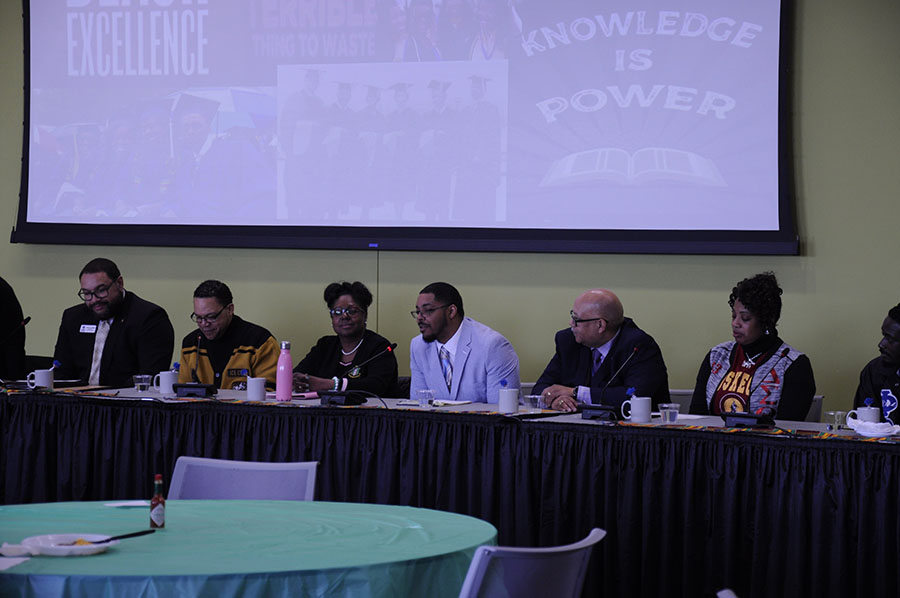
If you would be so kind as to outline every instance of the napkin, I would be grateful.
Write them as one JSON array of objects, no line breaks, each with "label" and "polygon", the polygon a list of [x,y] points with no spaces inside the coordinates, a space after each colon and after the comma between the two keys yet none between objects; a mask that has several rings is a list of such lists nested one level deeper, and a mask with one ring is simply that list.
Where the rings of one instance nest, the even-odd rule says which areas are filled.
[{"label": "napkin", "polygon": [[[21,544],[11,544],[4,542],[0,548],[0,555],[7,557],[26,557],[36,555],[39,553]],[[17,562],[12,564],[18,564]]]},{"label": "napkin", "polygon": [[900,425],[895,425],[888,422],[868,422],[860,420],[856,418],[846,418],[846,424],[860,435],[870,437],[880,437],[891,436],[900,433]]},{"label": "napkin", "polygon": [[0,557],[0,571],[3,571],[21,563],[27,561],[29,557],[14,558]]}]

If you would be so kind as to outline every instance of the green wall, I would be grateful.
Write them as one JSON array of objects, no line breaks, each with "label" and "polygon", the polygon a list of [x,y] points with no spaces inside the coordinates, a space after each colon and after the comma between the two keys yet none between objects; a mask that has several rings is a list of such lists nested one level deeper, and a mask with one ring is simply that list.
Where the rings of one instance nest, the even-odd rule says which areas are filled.
[{"label": "green wall", "polygon": [[780,331],[784,338],[810,356],[826,409],[850,406],[860,368],[877,353],[880,324],[888,309],[900,300],[898,223],[900,188],[900,37],[896,33],[900,10],[897,0],[798,0],[792,80],[797,213],[803,250],[800,257],[494,254],[104,247],[100,237],[96,246],[53,246],[9,244],[7,234],[15,224],[20,180],[23,108],[22,20],[20,2],[8,0],[0,4],[0,100],[5,109],[0,120],[0,222],[4,237],[0,259],[0,274],[14,286],[30,322],[27,352],[51,355],[61,310],[77,302],[77,273],[88,259],[102,255],[114,259],[122,270],[126,287],[167,308],[179,338],[190,331],[191,292],[200,280],[211,277],[227,281],[234,291],[237,313],[268,328],[279,338],[294,341],[295,357],[331,329],[320,294],[328,281],[362,279],[375,292],[377,304],[370,314],[370,326],[397,343],[402,373],[408,373],[408,340],[418,331],[408,314],[422,285],[441,278],[458,286],[468,314],[496,328],[509,338],[520,356],[523,380],[535,380],[553,352],[553,333],[568,324],[567,314],[576,295],[585,288],[601,286],[616,290],[630,315],[659,341],[668,365],[671,387],[692,388],[699,363],[709,346],[730,338],[728,294],[735,281],[765,269],[775,270],[785,291]]}]

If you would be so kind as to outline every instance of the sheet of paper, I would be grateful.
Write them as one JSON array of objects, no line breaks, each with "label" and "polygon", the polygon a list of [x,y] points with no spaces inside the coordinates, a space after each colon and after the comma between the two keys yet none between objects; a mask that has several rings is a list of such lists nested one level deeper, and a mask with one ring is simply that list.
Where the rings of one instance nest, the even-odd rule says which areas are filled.
[{"label": "sheet of paper", "polygon": [[121,508],[128,508],[149,507],[150,505],[149,501],[145,500],[131,500],[129,501],[123,501],[104,503],[104,506],[110,507]]},{"label": "sheet of paper", "polygon": [[12,567],[28,560],[31,557],[0,557],[0,571],[6,570]]},{"label": "sheet of paper", "polygon": [[[292,392],[292,398],[301,400],[308,399],[319,399],[317,392],[308,392],[304,393],[298,392]],[[266,392],[266,399],[275,399],[277,393],[273,392]]]}]

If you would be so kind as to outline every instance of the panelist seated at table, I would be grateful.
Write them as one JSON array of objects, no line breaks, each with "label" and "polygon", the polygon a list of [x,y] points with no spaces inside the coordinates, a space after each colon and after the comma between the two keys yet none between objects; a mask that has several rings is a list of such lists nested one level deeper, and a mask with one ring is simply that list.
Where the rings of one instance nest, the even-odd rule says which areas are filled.
[{"label": "panelist seated at table", "polygon": [[446,282],[434,282],[423,288],[418,297],[415,310],[411,312],[422,334],[413,338],[410,345],[411,396],[415,398],[417,390],[432,389],[437,400],[466,400],[475,402],[498,403],[500,387],[519,388],[519,362],[515,351],[507,339],[489,327],[464,315],[463,301],[458,290]]},{"label": "panelist seated at table", "polygon": [[537,381],[532,392],[543,396],[544,403],[552,409],[569,412],[576,410],[580,404],[600,404],[618,407],[629,397],[628,388],[634,388],[633,395],[650,397],[654,406],[669,400],[667,370],[659,347],[653,338],[637,326],[631,318],[625,317],[622,303],[613,292],[605,289],[593,289],[583,293],[576,299],[570,312],[570,327],[555,333],[556,352]]},{"label": "panelist seated at table", "polygon": [[773,272],[766,272],[740,281],[732,290],[728,302],[731,307],[731,327],[734,340],[722,343],[712,348],[700,366],[690,408],[691,414],[718,415],[727,412],[745,412],[770,415],[784,420],[803,421],[808,413],[815,391],[815,383],[810,361],[807,356],[781,340],[776,329],[782,306],[782,291]]},{"label": "panelist seated at table", "polygon": [[54,376],[56,380],[77,379],[92,385],[118,386],[131,386],[134,374],[152,374],[169,368],[174,347],[174,329],[165,310],[125,289],[123,279],[116,264],[105,258],[96,258],[87,263],[79,274],[80,288],[78,295],[84,303],[67,309],[63,313],[53,358],[60,363],[55,368]]},{"label": "panelist seated at table", "polygon": [[266,378],[267,387],[274,388],[279,348],[275,338],[267,329],[245,320],[234,314],[233,295],[226,284],[217,280],[206,280],[197,287],[193,295],[193,311],[190,317],[199,327],[184,337],[182,344],[179,383],[196,382],[213,385],[223,389],[246,389],[247,376]]},{"label": "panelist seated at table", "polygon": [[0,380],[16,380],[25,376],[25,345],[26,337],[23,311],[12,287],[0,276]]},{"label": "panelist seated at table", "polygon": [[880,356],[870,361],[862,370],[854,401],[854,408],[866,406],[866,398],[872,399],[871,406],[880,408],[883,420],[896,425],[900,423],[900,413],[897,409],[900,396],[900,303],[889,311],[881,326],[881,339],[878,345]]},{"label": "panelist seated at table", "polygon": [[362,391],[383,397],[392,397],[398,395],[398,364],[393,350],[389,350],[390,341],[367,328],[367,313],[374,298],[363,282],[335,282],[328,285],[323,293],[335,335],[321,337],[294,369],[293,380],[295,390],[302,392],[333,390]]}]

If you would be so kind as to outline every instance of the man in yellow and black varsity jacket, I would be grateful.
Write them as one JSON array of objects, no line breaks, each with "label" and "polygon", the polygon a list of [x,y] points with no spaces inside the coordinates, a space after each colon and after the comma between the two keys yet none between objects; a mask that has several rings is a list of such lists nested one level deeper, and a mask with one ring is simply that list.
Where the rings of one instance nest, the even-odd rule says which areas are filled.
[{"label": "man in yellow and black varsity jacket", "polygon": [[274,388],[277,362],[279,351],[277,340],[265,328],[246,321],[235,315],[232,293],[225,283],[215,280],[206,280],[194,290],[192,319],[199,327],[183,338],[179,382],[197,382],[214,385],[223,389],[245,389],[247,376],[267,378],[267,387]]}]

